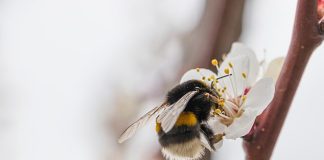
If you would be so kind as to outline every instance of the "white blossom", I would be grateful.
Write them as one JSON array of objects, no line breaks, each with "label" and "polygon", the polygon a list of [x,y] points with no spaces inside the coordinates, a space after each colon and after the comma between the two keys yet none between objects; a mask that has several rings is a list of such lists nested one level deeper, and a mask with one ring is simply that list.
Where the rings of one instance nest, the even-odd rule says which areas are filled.
[{"label": "white blossom", "polygon": [[[192,79],[201,80],[216,90],[219,95],[219,102],[220,107],[213,110],[214,117],[210,118],[209,122],[208,122],[213,129],[215,134],[222,135],[226,138],[233,139],[241,137],[247,134],[251,129],[257,116],[262,113],[273,98],[275,89],[273,78],[258,78],[260,67],[256,57],[253,51],[240,43],[234,43],[230,52],[222,64],[219,66],[217,60],[213,60],[212,63],[218,70],[218,75],[207,69],[196,69],[190,70],[182,77],[181,82],[187,81]],[[217,78],[228,75],[230,76],[224,78],[218,79]]]}]

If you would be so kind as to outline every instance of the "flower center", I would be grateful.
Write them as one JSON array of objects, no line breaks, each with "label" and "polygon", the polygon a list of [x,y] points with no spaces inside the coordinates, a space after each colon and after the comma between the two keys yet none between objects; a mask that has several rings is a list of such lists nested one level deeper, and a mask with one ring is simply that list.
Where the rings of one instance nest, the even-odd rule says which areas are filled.
[{"label": "flower center", "polygon": [[[232,75],[234,76],[230,76],[227,80],[231,83],[227,83],[229,87],[226,86],[224,82],[220,81],[218,85],[216,86],[216,90],[219,94],[221,96],[220,100],[221,99],[218,103],[220,107],[215,109],[213,113],[213,115],[219,118],[222,123],[228,126],[232,124],[235,118],[237,118],[241,116],[244,111],[244,103],[246,100],[247,96],[246,96],[250,89],[250,88],[247,84],[247,76],[246,72],[240,73],[242,75],[236,75],[239,74],[235,72],[233,63],[229,62],[228,64],[228,68],[225,68],[224,71],[225,75],[233,74]],[[242,76],[243,80],[244,87],[243,91],[238,91],[238,84],[237,79],[240,79],[235,76]],[[218,65],[215,65],[217,69],[219,69]],[[232,89],[231,92],[227,89],[229,88]]]},{"label": "flower center", "polygon": [[[246,98],[236,97],[238,98],[232,99],[223,100],[225,102],[220,102],[219,105],[220,107],[214,110],[213,115],[219,118],[222,123],[228,126],[231,125],[234,119],[240,117],[244,111],[243,107],[242,107],[244,102]],[[244,95],[243,97],[245,97]]]}]

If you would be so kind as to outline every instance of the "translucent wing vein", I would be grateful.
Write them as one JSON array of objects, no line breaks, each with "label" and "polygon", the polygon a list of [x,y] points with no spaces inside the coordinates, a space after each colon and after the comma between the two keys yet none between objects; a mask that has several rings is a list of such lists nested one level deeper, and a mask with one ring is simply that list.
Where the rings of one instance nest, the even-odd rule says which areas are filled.
[{"label": "translucent wing vein", "polygon": [[142,127],[149,121],[154,117],[160,113],[160,112],[164,110],[167,105],[164,103],[160,106],[158,106],[154,108],[140,118],[128,127],[122,134],[118,141],[120,143],[121,143],[130,138],[135,134],[138,129]]},{"label": "translucent wing vein", "polygon": [[159,116],[157,120],[160,124],[161,122],[161,126],[164,132],[169,132],[173,127],[182,111],[184,110],[186,106],[189,101],[198,91],[192,91],[187,93],[183,96],[183,97],[173,104],[172,104],[165,109]]}]

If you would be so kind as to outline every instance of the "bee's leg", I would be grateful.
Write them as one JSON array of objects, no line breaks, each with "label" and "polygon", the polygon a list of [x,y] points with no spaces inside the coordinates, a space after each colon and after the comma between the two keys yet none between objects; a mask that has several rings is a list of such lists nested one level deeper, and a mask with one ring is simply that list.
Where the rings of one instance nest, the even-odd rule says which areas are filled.
[{"label": "bee's leg", "polygon": [[201,126],[201,129],[208,138],[208,139],[212,139],[214,136],[214,132],[213,134],[212,128],[211,130],[208,124],[201,124],[200,128]]},{"label": "bee's leg", "polygon": [[224,135],[225,134],[219,134],[215,135],[208,124],[201,124],[201,129],[205,134],[208,138],[211,144],[215,144],[222,140]]},{"label": "bee's leg", "polygon": [[201,132],[205,135],[206,139],[207,140],[210,147],[210,149],[211,147],[213,151],[215,150],[213,141],[214,142],[213,138],[214,140],[214,134],[213,132],[208,125],[209,124],[201,124],[200,127]]}]

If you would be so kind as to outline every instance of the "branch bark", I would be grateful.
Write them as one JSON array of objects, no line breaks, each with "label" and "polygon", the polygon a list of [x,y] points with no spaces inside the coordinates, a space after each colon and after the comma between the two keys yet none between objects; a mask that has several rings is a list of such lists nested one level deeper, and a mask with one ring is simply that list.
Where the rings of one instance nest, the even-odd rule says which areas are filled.
[{"label": "branch bark", "polygon": [[305,68],[313,52],[321,43],[323,39],[319,28],[317,12],[317,0],[299,0],[298,3],[296,12],[295,21],[291,42],[285,62],[276,85],[276,89],[274,98],[268,108],[260,117],[257,121],[255,129],[249,136],[244,138],[243,144],[246,154],[246,160],[269,160],[271,156],[285,119],[298,86]]}]

